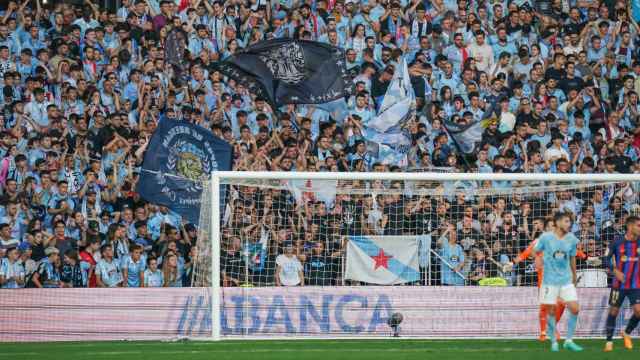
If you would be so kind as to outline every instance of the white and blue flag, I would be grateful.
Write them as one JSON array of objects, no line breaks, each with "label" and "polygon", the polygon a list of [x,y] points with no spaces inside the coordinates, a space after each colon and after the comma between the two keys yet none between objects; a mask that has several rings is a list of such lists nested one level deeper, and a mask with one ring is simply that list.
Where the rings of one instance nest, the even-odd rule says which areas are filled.
[{"label": "white and blue flag", "polygon": [[405,123],[412,118],[415,113],[416,105],[415,94],[410,79],[408,68],[406,61],[403,58],[400,63],[396,68],[393,77],[380,105],[377,116],[367,123],[366,125],[370,130],[374,130],[380,133],[396,132],[400,130]]},{"label": "white and blue flag", "polygon": [[408,150],[408,147],[393,147],[389,145],[383,144],[379,144],[378,158],[380,163],[386,165],[393,165],[403,167],[405,167],[409,165],[407,154]]},{"label": "white and blue flag", "polygon": [[371,284],[389,285],[415,282],[420,280],[418,242],[417,236],[350,236],[347,246],[345,278],[351,280],[359,281]]},{"label": "white and blue flag", "polygon": [[407,153],[411,145],[410,135],[405,127],[408,122],[415,117],[416,105],[415,94],[410,79],[406,61],[403,58],[395,70],[393,78],[380,104],[377,116],[365,124],[364,135],[368,141],[379,144],[379,152],[377,157],[383,164],[403,166],[407,165]]}]

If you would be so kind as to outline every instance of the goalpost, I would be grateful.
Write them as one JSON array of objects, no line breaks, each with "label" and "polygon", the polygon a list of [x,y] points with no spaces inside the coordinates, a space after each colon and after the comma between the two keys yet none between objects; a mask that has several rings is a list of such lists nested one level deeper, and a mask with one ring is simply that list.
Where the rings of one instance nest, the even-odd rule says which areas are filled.
[{"label": "goalpost", "polygon": [[640,174],[374,173],[239,172],[213,172],[203,191],[194,275],[195,285],[210,288],[211,340],[240,338],[388,336],[393,333],[389,319],[396,313],[402,314],[401,335],[413,337],[531,337],[537,334],[537,278],[534,258],[521,255],[545,228],[550,217],[557,211],[570,212],[574,224],[572,230],[580,240],[578,266],[581,303],[585,303],[578,331],[578,336],[598,336],[602,331],[599,321],[606,305],[608,275],[606,261],[607,248],[615,235],[622,232],[626,217],[640,214]]}]

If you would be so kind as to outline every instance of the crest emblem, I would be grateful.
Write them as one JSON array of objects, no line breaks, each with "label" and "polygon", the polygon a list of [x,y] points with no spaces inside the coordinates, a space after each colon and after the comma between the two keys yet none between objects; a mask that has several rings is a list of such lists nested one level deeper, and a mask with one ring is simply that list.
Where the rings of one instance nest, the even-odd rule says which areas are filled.
[{"label": "crest emblem", "polygon": [[306,77],[304,53],[302,48],[296,41],[288,44],[278,47],[269,51],[265,54],[259,56],[260,60],[265,64],[275,79],[280,80],[288,84],[294,85],[300,82]]},{"label": "crest emblem", "polygon": [[213,169],[217,167],[214,155],[200,149],[193,144],[183,140],[179,140],[170,145],[169,154],[166,165],[167,173],[172,174],[180,178],[192,180],[184,184],[189,192],[193,192],[202,190],[202,182]]},{"label": "crest emblem", "polygon": [[178,154],[177,167],[177,173],[191,180],[198,180],[202,178],[203,173],[203,165],[201,159],[193,153],[186,152]]}]

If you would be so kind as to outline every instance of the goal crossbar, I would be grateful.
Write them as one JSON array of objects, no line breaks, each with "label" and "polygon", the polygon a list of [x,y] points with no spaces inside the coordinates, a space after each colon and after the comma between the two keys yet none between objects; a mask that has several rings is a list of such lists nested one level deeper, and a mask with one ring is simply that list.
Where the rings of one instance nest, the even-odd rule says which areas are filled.
[{"label": "goal crossbar", "polygon": [[605,174],[601,173],[595,174],[521,173],[434,173],[430,172],[418,173],[394,172],[379,173],[367,172],[354,172],[350,173],[340,172],[269,172],[249,171],[245,172],[231,171],[218,171],[212,173],[212,177],[223,179],[296,180],[395,180],[420,181],[459,181],[463,180],[472,181],[572,181],[623,182],[627,181],[634,182],[640,181],[640,174],[621,174],[617,173]]}]

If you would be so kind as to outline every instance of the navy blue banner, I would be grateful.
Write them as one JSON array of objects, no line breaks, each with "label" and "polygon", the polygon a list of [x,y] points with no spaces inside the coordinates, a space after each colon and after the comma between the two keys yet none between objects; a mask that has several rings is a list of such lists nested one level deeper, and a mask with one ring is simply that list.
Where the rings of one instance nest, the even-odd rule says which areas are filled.
[{"label": "navy blue banner", "polygon": [[258,43],[243,49],[227,59],[214,65],[212,70],[217,70],[243,84],[255,95],[266,98],[270,103],[278,106],[286,104],[322,104],[341,98],[349,94],[351,83],[351,74],[347,71],[345,58],[343,50],[324,43],[300,40],[284,39],[273,39]]},{"label": "navy blue banner", "polygon": [[225,141],[215,136],[212,132],[197,125],[182,121],[175,121],[163,119],[159,124],[151,139],[145,154],[142,169],[136,191],[147,201],[168,207],[194,224],[198,224],[201,198],[203,187],[202,181],[207,179],[212,171],[226,171],[231,169],[232,159],[232,147]]}]

